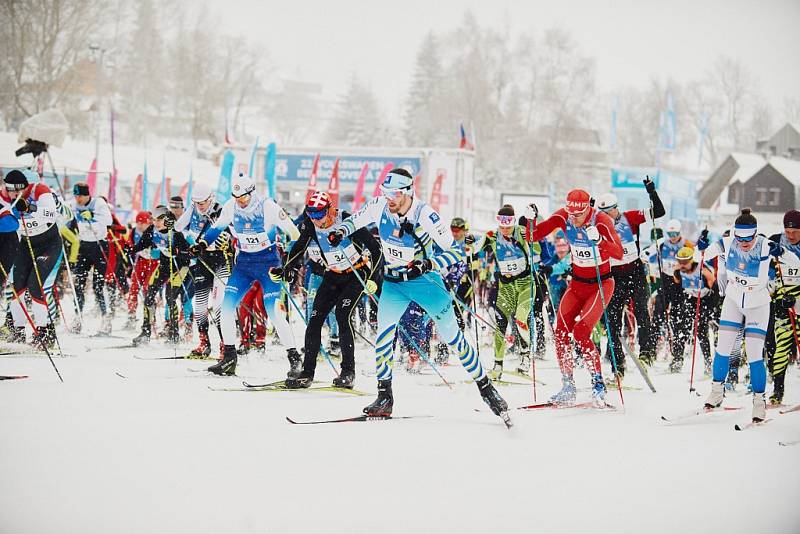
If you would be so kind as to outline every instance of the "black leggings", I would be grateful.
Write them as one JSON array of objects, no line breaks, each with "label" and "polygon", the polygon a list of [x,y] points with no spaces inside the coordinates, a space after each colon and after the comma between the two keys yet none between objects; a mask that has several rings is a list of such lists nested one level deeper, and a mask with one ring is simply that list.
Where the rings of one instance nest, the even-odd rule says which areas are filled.
[{"label": "black leggings", "polygon": [[321,330],[326,318],[334,307],[336,320],[339,326],[339,338],[342,355],[342,361],[341,368],[342,372],[354,372],[355,368],[354,357],[354,342],[351,316],[361,296],[363,289],[361,284],[354,274],[338,274],[326,270],[321,284],[314,299],[313,307],[306,330],[305,339],[305,353],[303,367],[304,372],[314,372],[321,343]]},{"label": "black leggings", "polygon": [[4,232],[0,233],[0,266],[3,266],[0,270],[0,287],[5,286],[6,279],[11,270],[16,258],[19,245],[19,238],[17,232],[13,231],[14,232]]},{"label": "black leggings", "polygon": [[[30,246],[27,238],[23,237],[20,242],[17,256],[14,262],[13,284],[15,292],[21,296],[27,288],[30,293],[31,297],[38,302],[45,303],[45,297],[42,290],[48,294],[51,290],[56,274],[54,270],[61,258],[61,239],[57,226],[54,225],[44,233],[30,238]],[[32,255],[36,256],[36,269],[33,265]]]}]

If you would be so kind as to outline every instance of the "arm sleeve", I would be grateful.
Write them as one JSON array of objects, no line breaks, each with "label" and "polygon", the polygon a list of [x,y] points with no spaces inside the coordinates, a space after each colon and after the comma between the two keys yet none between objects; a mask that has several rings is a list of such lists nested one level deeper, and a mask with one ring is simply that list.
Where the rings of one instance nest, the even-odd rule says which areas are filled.
[{"label": "arm sleeve", "polygon": [[382,250],[378,242],[366,228],[359,228],[352,236],[352,240],[368,250],[372,260],[373,269],[377,268],[382,258]]},{"label": "arm sleeve", "polygon": [[178,218],[174,225],[174,230],[177,232],[183,232],[188,226],[191,220],[193,206],[191,205],[187,210],[186,208],[180,218]]},{"label": "arm sleeve", "polygon": [[566,228],[566,216],[564,211],[560,209],[548,218],[536,225],[533,234],[533,241],[539,241],[543,239],[553,231],[560,228],[562,230]]},{"label": "arm sleeve", "polygon": [[[48,225],[55,224],[57,219],[57,208],[54,194],[48,191],[37,198],[37,209],[39,216],[44,223]],[[110,212],[109,214],[109,220],[110,218]]]},{"label": "arm sleeve", "polygon": [[298,239],[300,233],[294,223],[285,211],[272,199],[269,199],[264,202],[264,215],[265,221],[270,221],[281,229],[289,237],[290,241],[294,241]]},{"label": "arm sleeve", "polygon": [[211,227],[207,229],[201,240],[209,244],[214,243],[219,236],[233,221],[234,207],[234,200],[232,199],[225,203],[217,219]]},{"label": "arm sleeve", "polygon": [[109,207],[105,200],[99,197],[96,200],[96,208],[94,216],[97,223],[104,229],[104,228],[112,225],[113,221]]},{"label": "arm sleeve", "polygon": [[616,259],[622,259],[623,255],[623,248],[618,234],[610,217],[603,213],[599,213],[597,220],[597,228],[602,238],[598,246],[601,253]]},{"label": "arm sleeve", "polygon": [[439,215],[434,211],[432,207],[426,205],[421,211],[419,219],[419,223],[442,251],[430,258],[434,266],[439,270],[443,270],[452,266],[461,261],[464,261],[464,252],[462,248],[453,238],[451,233]]},{"label": "arm sleeve", "polygon": [[652,203],[652,216],[654,219],[662,217],[666,214],[665,208],[656,190],[650,195],[650,199]]},{"label": "arm sleeve", "polygon": [[132,254],[135,254],[144,250],[152,247],[153,229],[154,228],[151,224],[144,232],[138,242],[132,248]]},{"label": "arm sleeve", "polygon": [[66,240],[69,244],[69,255],[67,259],[68,263],[73,263],[77,262],[79,251],[80,241],[75,232],[63,225],[59,225],[59,232],[64,240]]},{"label": "arm sleeve", "polygon": [[373,199],[354,214],[342,221],[337,228],[344,230],[346,236],[350,235],[358,229],[366,226],[371,223],[377,224],[380,217],[386,204],[386,197],[380,196]]}]

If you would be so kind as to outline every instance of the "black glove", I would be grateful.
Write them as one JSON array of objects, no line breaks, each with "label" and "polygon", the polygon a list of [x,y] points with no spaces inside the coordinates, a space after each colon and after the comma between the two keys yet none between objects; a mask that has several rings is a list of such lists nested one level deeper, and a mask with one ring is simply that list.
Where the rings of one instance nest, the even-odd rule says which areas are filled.
[{"label": "black glove", "polygon": [[282,280],[288,285],[292,285],[296,281],[297,277],[297,270],[293,268],[287,267],[272,267],[269,271],[269,276],[274,282],[278,283]]},{"label": "black glove", "polygon": [[648,175],[643,181],[645,187],[648,194],[649,195],[653,195],[656,191],[656,187],[653,181],[651,181]]},{"label": "black glove", "polygon": [[541,265],[539,269],[539,272],[543,275],[548,277],[552,274],[553,270],[552,266],[546,265]]},{"label": "black glove", "polygon": [[344,231],[340,229],[338,229],[328,233],[328,241],[331,246],[336,247],[340,245],[345,236]]},{"label": "black glove", "polygon": [[794,307],[796,300],[796,298],[788,294],[784,294],[783,296],[776,299],[776,305],[785,311],[787,311]]},{"label": "black glove", "polygon": [[475,236],[471,234],[467,234],[464,239],[465,240],[465,244],[471,245],[475,243],[477,241],[476,240]]},{"label": "black glove", "polygon": [[208,245],[205,241],[199,240],[194,244],[189,247],[189,251],[191,255],[197,257],[205,253],[207,249]]},{"label": "black glove", "polygon": [[701,233],[699,238],[697,242],[697,246],[700,251],[706,250],[710,245],[708,238],[708,229],[704,229]]},{"label": "black glove", "polygon": [[21,213],[32,213],[36,211],[36,206],[29,203],[24,197],[20,197],[16,202],[16,209]]},{"label": "black glove", "polygon": [[432,269],[432,263],[430,259],[418,259],[413,261],[410,265],[407,270],[408,278],[411,279],[419,277],[428,272]]}]

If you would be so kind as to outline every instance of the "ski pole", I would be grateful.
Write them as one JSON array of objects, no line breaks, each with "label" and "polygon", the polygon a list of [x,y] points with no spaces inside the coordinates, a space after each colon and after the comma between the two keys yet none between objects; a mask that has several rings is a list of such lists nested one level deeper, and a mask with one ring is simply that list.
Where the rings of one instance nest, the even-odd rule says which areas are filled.
[{"label": "ski pole", "polygon": [[[604,321],[607,332],[611,332],[607,312],[602,280],[599,267],[597,246],[595,242],[591,240],[595,264],[595,268],[598,285],[598,289],[601,301],[603,312]],[[610,343],[612,367],[615,377],[623,410],[625,409],[623,392],[620,378],[617,372],[616,359],[613,344]]]},{"label": "ski pole", "polygon": [[[285,281],[281,280],[281,285],[283,289],[286,293],[289,301],[293,306],[301,317],[307,328],[308,322],[305,317],[300,308],[293,298],[292,298],[290,289],[288,285]],[[320,350],[325,358],[332,368],[337,377],[341,376],[327,351],[320,342]]]},{"label": "ski pole", "polygon": [[536,374],[534,352],[538,346],[538,342],[535,322],[534,309],[534,304],[536,288],[534,280],[535,274],[535,270],[532,258],[533,256],[533,226],[536,222],[527,220],[527,236],[529,248],[529,255],[528,259],[530,266],[530,303],[529,318],[530,340],[531,345],[530,350],[531,369],[532,375],[533,401],[537,403]]},{"label": "ski pole", "polygon": [[[370,346],[370,347],[374,349],[375,347],[374,343],[372,342],[368,339],[360,332],[356,329],[353,329],[353,332],[357,335]],[[305,294],[306,292],[306,298],[308,298],[309,293],[308,289],[304,287],[301,284],[300,288]]]},{"label": "ski pole", "polygon": [[[422,276],[427,280],[446,293],[448,293],[455,302],[465,308],[472,316],[480,321],[496,332],[500,332],[498,328],[493,324],[479,315],[479,314],[463,301],[456,296],[453,292],[444,286],[439,284],[437,280],[428,276],[427,273]],[[504,333],[500,334],[505,337]]]},{"label": "ski pole", "polygon": [[[37,330],[35,324],[26,308],[24,303],[14,287],[12,281],[10,288],[15,299],[20,306],[26,319],[35,333]],[[63,383],[64,381],[47,347],[43,345],[44,352],[45,352],[59,379]],[[0,269],[7,280],[9,279],[9,275],[0,262]]]},{"label": "ski pole", "polygon": [[64,244],[62,239],[61,247],[63,256],[65,260],[65,265],[67,273],[67,277],[70,283],[73,295],[73,298],[76,312],[80,322],[83,323],[82,313],[79,306],[77,298],[77,293],[72,273],[68,256],[67,256]]},{"label": "ski pole", "polygon": [[[423,358],[426,362],[436,373],[443,382],[452,390],[452,385],[445,379],[428,355],[402,327],[398,322],[397,326],[397,330],[404,336],[406,340],[410,342]],[[368,289],[366,284],[357,271],[355,267],[350,260],[349,256],[345,251],[341,244],[338,248],[345,258],[351,269],[354,275],[364,289],[365,292],[368,296],[377,306],[378,303],[373,294]],[[398,291],[410,301],[412,300],[401,291]]]},{"label": "ski pole", "polygon": [[700,267],[700,282],[701,286],[698,290],[698,294],[696,300],[694,321],[693,330],[693,336],[692,357],[690,377],[690,386],[689,391],[690,393],[694,392],[693,381],[695,365],[695,361],[697,341],[701,298],[701,288],[705,285],[703,273],[705,250],[701,251]]}]

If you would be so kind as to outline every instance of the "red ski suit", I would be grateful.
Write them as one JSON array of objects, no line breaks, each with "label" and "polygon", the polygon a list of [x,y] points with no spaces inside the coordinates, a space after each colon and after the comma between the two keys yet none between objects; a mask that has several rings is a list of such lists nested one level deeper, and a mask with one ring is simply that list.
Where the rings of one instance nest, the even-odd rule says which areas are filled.
[{"label": "red ski suit", "polygon": [[597,272],[592,252],[583,252],[589,254],[588,259],[576,257],[576,243],[581,239],[585,240],[584,228],[593,224],[597,227],[601,241],[596,245],[600,258],[599,270],[602,281],[603,295],[606,304],[610,301],[614,287],[614,281],[611,277],[609,258],[621,259],[623,255],[623,248],[612,219],[609,215],[590,207],[583,225],[577,228],[568,222],[568,214],[564,208],[557,210],[551,217],[536,225],[533,235],[533,240],[541,240],[558,228],[564,231],[570,243],[572,258],[572,278],[560,302],[555,330],[556,344],[556,351],[562,375],[571,377],[573,373],[573,360],[569,335],[571,333],[586,361],[591,374],[601,373],[600,353],[591,339],[592,330],[603,313],[603,306],[598,289]]}]

